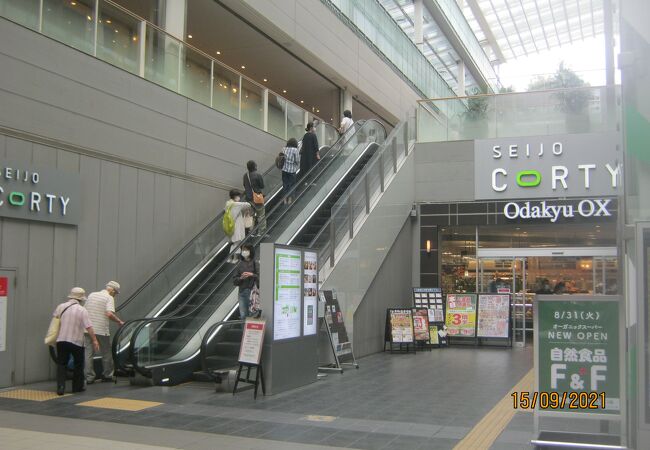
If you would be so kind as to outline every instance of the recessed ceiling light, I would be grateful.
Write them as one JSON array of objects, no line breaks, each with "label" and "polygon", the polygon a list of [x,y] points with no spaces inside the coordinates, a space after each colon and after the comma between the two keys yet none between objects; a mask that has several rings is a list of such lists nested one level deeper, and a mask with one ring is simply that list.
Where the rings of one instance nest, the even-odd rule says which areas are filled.
[{"label": "recessed ceiling light", "polygon": [[232,88],[232,92],[235,93],[237,93],[237,88]]},{"label": "recessed ceiling light", "polygon": [[221,55],[221,52],[220,51],[216,51],[217,56],[218,55]]},{"label": "recessed ceiling light", "polygon": [[262,80],[265,82],[269,81],[265,78]]},{"label": "recessed ceiling light", "polygon": [[133,36],[132,40],[135,41],[137,41],[137,36]]},{"label": "recessed ceiling light", "polygon": [[282,92],[286,94],[287,92],[287,90],[283,90]]},{"label": "recessed ceiling light", "polygon": [[300,103],[303,104],[304,104],[304,100],[300,100]]},{"label": "recessed ceiling light", "polygon": [[88,14],[87,19],[90,21],[92,21],[92,17],[89,15]]},{"label": "recessed ceiling light", "polygon": [[112,22],[110,19],[106,19],[106,23],[109,24],[113,23]]},{"label": "recessed ceiling light", "polygon": [[75,1],[71,1],[71,3],[69,3],[73,6],[76,6],[77,3]]},{"label": "recessed ceiling light", "polygon": [[245,69],[246,68],[243,64],[241,67],[241,69]]},{"label": "recessed ceiling light", "polygon": [[315,111],[318,113],[321,111],[318,109]]},{"label": "recessed ceiling light", "polygon": [[190,34],[188,34],[188,38],[191,39],[194,37]]}]

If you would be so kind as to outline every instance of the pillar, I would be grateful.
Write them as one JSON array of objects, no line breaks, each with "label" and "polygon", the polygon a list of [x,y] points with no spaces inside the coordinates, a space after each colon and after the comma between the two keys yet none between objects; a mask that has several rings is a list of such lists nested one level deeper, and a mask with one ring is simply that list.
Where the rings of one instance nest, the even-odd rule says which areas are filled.
[{"label": "pillar", "polygon": [[[160,0],[159,4],[160,14],[163,20],[162,27],[168,34],[180,41],[186,41],[187,0]],[[176,87],[177,92],[182,93],[182,68],[184,65],[184,48],[175,39],[165,38],[165,49],[164,68],[166,75],[166,79],[176,81],[176,86],[170,85],[168,87],[172,88]]]},{"label": "pillar", "polygon": [[341,104],[341,112],[340,116],[342,120],[343,117],[343,111],[348,110],[353,111],[353,98],[351,92],[346,88],[341,90],[341,96],[342,99]]},{"label": "pillar", "polygon": [[463,60],[459,60],[457,63],[457,77],[458,81],[457,90],[457,96],[465,96],[465,65]]},{"label": "pillar", "polygon": [[164,8],[163,14],[164,20],[164,27],[165,31],[180,40],[185,40],[187,16],[187,0],[165,0],[159,4]]},{"label": "pillar", "polygon": [[423,32],[423,0],[414,0],[414,36],[415,44],[422,53],[424,49]]}]

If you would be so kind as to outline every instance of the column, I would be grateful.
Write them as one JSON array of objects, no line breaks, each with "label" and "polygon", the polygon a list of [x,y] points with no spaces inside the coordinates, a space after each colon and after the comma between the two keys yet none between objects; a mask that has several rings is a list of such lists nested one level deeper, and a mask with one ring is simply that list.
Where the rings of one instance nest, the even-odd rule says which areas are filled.
[{"label": "column", "polygon": [[459,60],[457,63],[457,80],[458,78],[457,95],[460,96],[465,96],[465,65],[463,60]]},{"label": "column", "polygon": [[[164,21],[161,25],[167,33],[180,41],[184,41],[186,36],[187,6],[187,0],[161,0],[158,7],[162,10],[161,15]],[[165,68],[166,78],[170,80],[176,80],[176,86],[168,86],[173,89],[175,87],[178,92],[182,92],[182,81],[181,77],[184,57],[183,46],[173,39],[167,38],[165,41]]]},{"label": "column", "polygon": [[414,37],[415,43],[418,48],[422,53],[424,49],[423,46],[423,0],[414,0]]},{"label": "column", "polygon": [[340,115],[342,119],[343,117],[343,111],[348,110],[353,111],[352,104],[353,106],[353,100],[351,92],[346,88],[341,91],[342,96],[341,107],[341,113]]}]

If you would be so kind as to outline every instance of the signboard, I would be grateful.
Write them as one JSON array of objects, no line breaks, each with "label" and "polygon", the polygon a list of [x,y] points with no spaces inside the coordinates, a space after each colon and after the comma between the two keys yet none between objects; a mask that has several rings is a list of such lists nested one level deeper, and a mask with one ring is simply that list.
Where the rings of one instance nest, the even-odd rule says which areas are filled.
[{"label": "signboard", "polygon": [[0,352],[6,351],[7,330],[8,298],[8,277],[0,277]]},{"label": "signboard", "polygon": [[476,294],[447,294],[446,313],[446,324],[449,337],[475,337],[476,315],[476,308],[477,298]]},{"label": "signboard", "polygon": [[510,322],[510,295],[506,294],[479,294],[478,311],[477,337],[484,338],[509,338]]},{"label": "signboard", "polygon": [[411,309],[389,309],[389,320],[391,343],[413,343],[414,340],[413,318]]},{"label": "signboard", "polygon": [[239,359],[237,360],[241,363],[256,364],[260,363],[262,349],[266,322],[264,319],[255,319],[247,318],[245,322],[244,331],[240,348]]},{"label": "signboard", "polygon": [[441,288],[428,288],[414,287],[413,292],[414,306],[417,308],[429,308],[429,322],[445,322],[444,309],[444,300],[442,290]]},{"label": "signboard", "polygon": [[303,263],[303,297],[304,301],[303,314],[303,335],[316,335],[318,319],[317,321],[318,283],[318,266],[317,262],[318,256],[316,252],[305,251]]},{"label": "signboard", "polygon": [[[535,301],[536,359],[536,366],[538,373],[538,392],[559,392],[562,399],[567,392],[563,408],[559,406],[558,411],[577,413],[620,414],[621,410],[621,331],[620,301],[616,298],[608,296],[569,300],[563,296],[538,296]],[[603,410],[602,395],[606,399]]]},{"label": "signboard", "polygon": [[439,345],[440,343],[440,339],[438,334],[439,330],[439,329],[438,325],[429,325],[429,333],[430,337],[429,344],[434,345]]},{"label": "signboard", "polygon": [[280,340],[298,337],[301,335],[301,327],[302,279],[302,251],[275,246],[274,255],[274,315],[273,330],[274,340]]},{"label": "signboard", "polygon": [[338,357],[349,354],[352,354],[352,346],[349,340],[345,325],[341,308],[335,293],[330,290],[328,290],[321,293],[325,301],[325,320],[330,333],[333,348],[335,353]]},{"label": "signboard", "polygon": [[428,309],[413,309],[413,321],[414,339],[417,341],[421,341],[429,343],[430,339],[429,325],[428,314]]},{"label": "signboard", "polygon": [[619,151],[620,135],[615,133],[591,133],[589,134],[567,134],[563,135],[484,139],[475,141],[475,199],[493,200],[504,199],[577,197],[596,197],[617,196],[622,179]]},{"label": "signboard", "polygon": [[54,170],[39,169],[21,164],[0,161],[0,216],[19,219],[51,222],[67,224],[78,224],[80,218],[81,204],[81,186],[79,174]]}]

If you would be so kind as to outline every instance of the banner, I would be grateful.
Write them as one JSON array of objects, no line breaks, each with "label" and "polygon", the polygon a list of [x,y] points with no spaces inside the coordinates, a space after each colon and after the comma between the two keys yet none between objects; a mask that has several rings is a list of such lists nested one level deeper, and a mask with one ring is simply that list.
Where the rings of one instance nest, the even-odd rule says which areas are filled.
[{"label": "banner", "polygon": [[479,294],[478,311],[478,318],[477,337],[486,338],[509,338],[510,334],[510,296],[507,294]]},{"label": "banner", "polygon": [[448,335],[452,337],[475,337],[477,294],[447,294],[446,315],[446,325],[448,329]]},{"label": "banner", "polygon": [[[550,296],[540,296],[535,301],[536,306],[537,362],[539,386],[539,392],[556,392],[565,400],[559,410],[574,413],[598,413],[619,414],[621,409],[620,400],[620,355],[621,350],[620,331],[619,300],[558,300]],[[605,398],[605,409],[602,408],[602,398]]]},{"label": "banner", "polygon": [[391,342],[396,343],[413,343],[414,341],[413,318],[411,309],[390,309],[389,312],[390,322]]},{"label": "banner", "polygon": [[263,319],[255,319],[247,318],[245,324],[238,361],[241,363],[256,364],[260,363],[266,321]]}]

